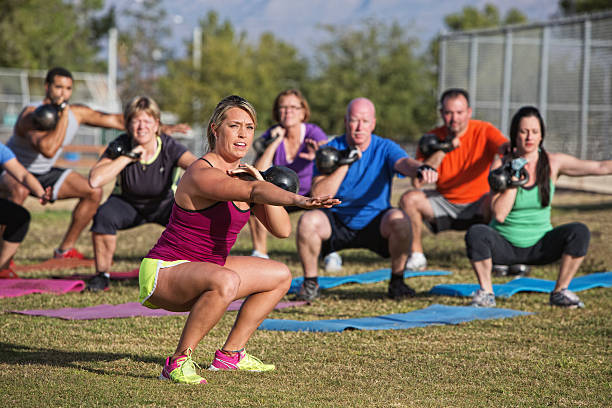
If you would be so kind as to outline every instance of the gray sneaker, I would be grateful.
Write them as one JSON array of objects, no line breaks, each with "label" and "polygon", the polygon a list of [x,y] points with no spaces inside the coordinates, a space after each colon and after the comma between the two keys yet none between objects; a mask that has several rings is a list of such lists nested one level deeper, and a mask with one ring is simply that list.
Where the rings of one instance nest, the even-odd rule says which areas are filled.
[{"label": "gray sneaker", "polygon": [[305,280],[302,285],[297,295],[296,294],[296,299],[299,300],[311,301],[319,297],[320,289],[318,283],[313,281]]},{"label": "gray sneaker", "polygon": [[480,289],[473,295],[472,299],[471,306],[480,307],[496,307],[495,295],[493,293],[487,292],[481,289]]},{"label": "gray sneaker", "polygon": [[566,288],[556,292],[550,292],[550,305],[557,306],[569,308],[584,308],[584,304],[575,293]]}]

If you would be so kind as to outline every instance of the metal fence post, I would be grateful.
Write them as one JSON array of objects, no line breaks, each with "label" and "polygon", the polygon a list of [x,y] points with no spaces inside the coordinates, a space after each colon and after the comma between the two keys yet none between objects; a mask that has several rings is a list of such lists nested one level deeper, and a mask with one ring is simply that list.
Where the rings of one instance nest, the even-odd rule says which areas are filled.
[{"label": "metal fence post", "polygon": [[589,90],[591,57],[591,21],[587,19],[584,22],[583,52],[582,71],[582,90],[580,124],[580,159],[587,159],[588,128],[589,106]]},{"label": "metal fence post", "polygon": [[509,114],[512,70],[512,45],[513,39],[511,30],[506,30],[505,35],[504,65],[503,72],[503,84],[501,110],[501,130],[503,134],[508,131]]},{"label": "metal fence post", "polygon": [[544,120],[546,121],[548,101],[548,77],[549,55],[550,33],[550,26],[545,26],[542,30],[542,37],[540,61],[539,95],[539,110]]},{"label": "metal fence post", "polygon": [[469,72],[469,80],[468,84],[470,97],[473,102],[472,104],[473,114],[475,114],[476,110],[476,103],[477,97],[476,93],[477,87],[477,76],[478,54],[478,38],[476,35],[472,35],[470,39],[470,49]]}]

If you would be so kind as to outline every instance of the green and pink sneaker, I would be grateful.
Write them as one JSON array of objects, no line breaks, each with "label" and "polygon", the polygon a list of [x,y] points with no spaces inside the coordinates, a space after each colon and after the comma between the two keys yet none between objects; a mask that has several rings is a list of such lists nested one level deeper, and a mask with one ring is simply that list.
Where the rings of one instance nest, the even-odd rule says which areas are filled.
[{"label": "green and pink sneaker", "polygon": [[171,357],[167,358],[165,365],[159,378],[163,380],[170,380],[176,383],[189,384],[205,384],[208,382],[196,373],[196,367],[200,368],[191,358],[192,350],[189,348],[186,355],[183,355],[171,362]]}]

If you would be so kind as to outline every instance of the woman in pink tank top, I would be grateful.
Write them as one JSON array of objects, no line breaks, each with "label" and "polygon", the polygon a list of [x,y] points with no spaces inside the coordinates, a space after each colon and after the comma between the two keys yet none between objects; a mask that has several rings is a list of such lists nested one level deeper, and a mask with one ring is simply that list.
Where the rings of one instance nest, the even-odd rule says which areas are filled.
[{"label": "woman in pink tank top", "polygon": [[[219,320],[231,302],[237,299],[246,298],[224,345],[216,351],[209,370],[235,370],[266,371],[274,369],[274,365],[264,363],[243,351],[247,341],[263,320],[287,292],[291,282],[291,275],[287,266],[279,262],[250,256],[230,256],[229,252],[239,231],[245,224],[251,211],[272,234],[280,238],[287,238],[291,232],[290,220],[283,206],[298,206],[305,209],[328,208],[340,202],[332,197],[306,197],[289,192],[263,180],[258,171],[240,162],[251,146],[256,125],[256,114],[251,104],[241,97],[229,95],[218,104],[209,122],[207,132],[209,152],[191,165],[181,179],[175,195],[175,203],[170,221],[160,240],[143,261],[140,271],[141,300],[143,304],[168,310],[190,312],[174,354],[167,358],[160,378],[182,383],[201,384],[207,382],[197,372],[190,355],[201,340]],[[256,177],[255,181],[244,181],[236,175],[246,172]]]}]

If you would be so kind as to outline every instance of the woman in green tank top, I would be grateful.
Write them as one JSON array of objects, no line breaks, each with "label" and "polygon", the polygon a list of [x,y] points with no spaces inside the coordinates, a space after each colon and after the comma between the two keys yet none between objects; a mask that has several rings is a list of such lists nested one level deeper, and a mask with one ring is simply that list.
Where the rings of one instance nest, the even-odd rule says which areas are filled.
[{"label": "woman in green tank top", "polygon": [[467,251],[481,288],[473,295],[472,306],[495,307],[495,298],[492,287],[491,274],[493,264],[516,264],[545,265],[561,259],[559,275],[549,301],[552,305],[568,307],[584,307],[583,302],[567,287],[586,256],[591,233],[584,224],[575,222],[552,228],[550,206],[555,189],[555,183],[559,176],[580,176],[612,174],[612,160],[602,161],[582,160],[564,153],[549,153],[544,149],[545,125],[537,108],[528,106],[520,109],[513,117],[510,129],[511,150],[509,154],[493,162],[492,170],[520,157],[528,162],[524,166],[529,177],[527,183],[521,186],[510,184],[492,192],[491,208],[492,220],[489,225],[473,225],[466,234]]}]

